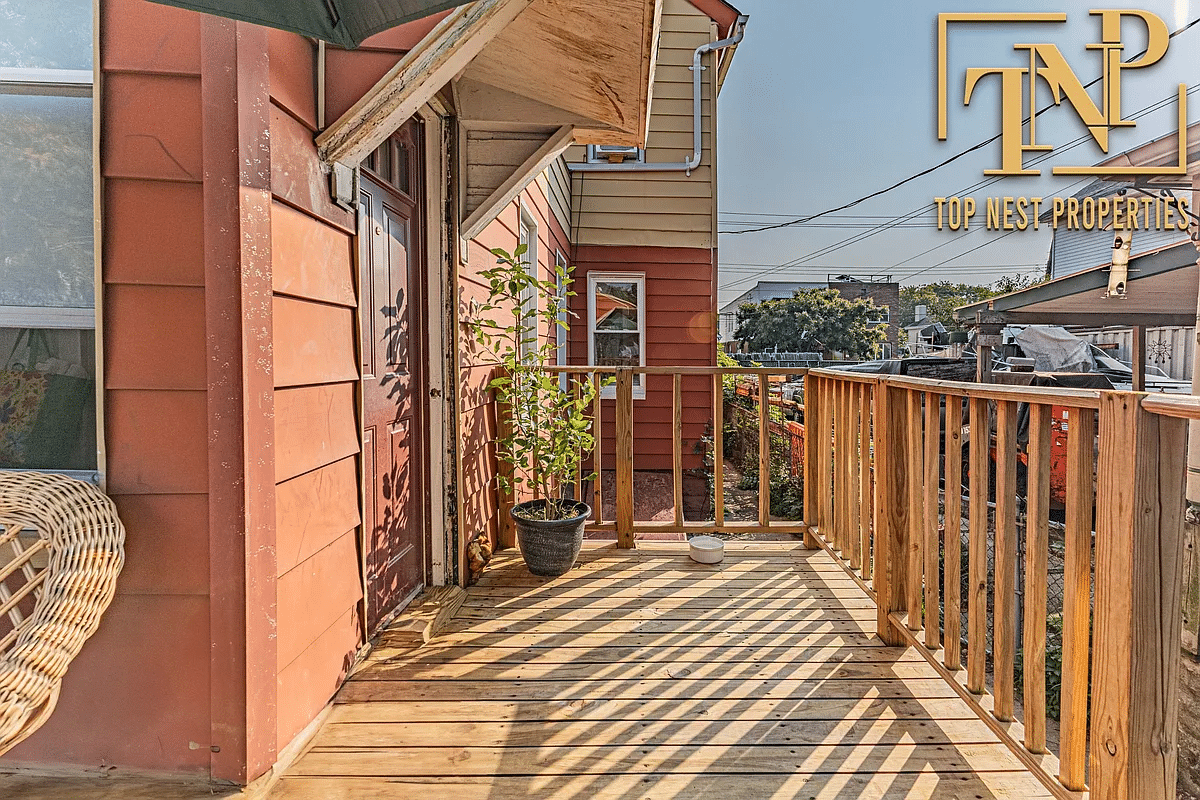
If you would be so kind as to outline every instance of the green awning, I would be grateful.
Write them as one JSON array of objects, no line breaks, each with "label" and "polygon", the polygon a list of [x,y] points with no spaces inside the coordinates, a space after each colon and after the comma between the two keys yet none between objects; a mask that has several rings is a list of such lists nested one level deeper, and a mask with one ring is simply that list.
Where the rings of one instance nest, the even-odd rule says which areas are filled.
[{"label": "green awning", "polygon": [[370,36],[393,27],[455,7],[467,4],[468,0],[152,0],[155,2],[280,29],[318,38],[345,48],[355,48]]}]

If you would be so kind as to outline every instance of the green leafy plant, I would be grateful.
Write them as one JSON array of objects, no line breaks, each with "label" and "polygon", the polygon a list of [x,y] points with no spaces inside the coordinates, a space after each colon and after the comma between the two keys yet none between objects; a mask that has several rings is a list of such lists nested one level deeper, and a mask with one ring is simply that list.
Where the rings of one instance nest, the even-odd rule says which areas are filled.
[{"label": "green leafy plant", "polygon": [[490,252],[497,258],[496,266],[479,274],[489,285],[489,296],[467,322],[482,359],[499,365],[499,374],[487,384],[510,424],[496,443],[498,461],[511,467],[511,477],[502,469],[496,478],[501,491],[516,497],[532,494],[545,500],[542,510],[529,513],[530,518],[553,520],[571,518],[577,513],[574,501],[563,498],[564,489],[572,483],[584,452],[593,449],[592,419],[588,414],[596,393],[589,380],[571,379],[563,386],[558,375],[541,367],[553,362],[557,353],[556,337],[540,335],[546,330],[568,329],[566,299],[573,296],[571,267],[555,266],[555,279],[540,280],[527,265],[527,245],[520,244],[510,253],[497,247]]}]

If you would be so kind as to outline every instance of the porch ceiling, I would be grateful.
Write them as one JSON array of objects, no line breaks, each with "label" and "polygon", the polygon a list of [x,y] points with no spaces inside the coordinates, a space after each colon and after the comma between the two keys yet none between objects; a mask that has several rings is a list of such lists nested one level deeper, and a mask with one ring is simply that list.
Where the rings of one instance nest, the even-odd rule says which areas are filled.
[{"label": "porch ceiling", "polygon": [[661,0],[612,0],[603,4],[579,0],[481,0],[448,16],[412,50],[356,104],[316,139],[323,159],[351,166],[360,162],[394,130],[449,83],[456,83],[457,111],[467,127],[551,132],[570,125],[575,142],[645,144]]}]

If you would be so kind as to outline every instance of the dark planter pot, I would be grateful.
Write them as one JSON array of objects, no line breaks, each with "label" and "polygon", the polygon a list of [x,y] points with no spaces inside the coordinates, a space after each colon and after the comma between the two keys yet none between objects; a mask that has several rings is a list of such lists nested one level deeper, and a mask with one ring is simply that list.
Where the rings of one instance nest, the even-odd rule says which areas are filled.
[{"label": "dark planter pot", "polygon": [[515,505],[510,513],[515,523],[520,551],[528,568],[533,574],[544,577],[554,577],[564,574],[572,568],[581,549],[586,521],[591,513],[590,507],[582,502],[575,502],[576,515],[568,519],[552,520],[534,520],[522,516],[518,511],[545,507],[545,500],[536,500]]}]

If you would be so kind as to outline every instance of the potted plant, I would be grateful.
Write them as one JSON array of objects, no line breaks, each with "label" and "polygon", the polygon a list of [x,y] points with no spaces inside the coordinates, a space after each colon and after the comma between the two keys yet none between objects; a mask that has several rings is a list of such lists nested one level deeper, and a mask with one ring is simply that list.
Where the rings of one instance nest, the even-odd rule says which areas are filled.
[{"label": "potted plant", "polygon": [[480,274],[489,283],[489,297],[468,322],[482,359],[499,366],[499,375],[488,383],[508,424],[496,443],[498,461],[510,467],[496,476],[500,491],[513,497],[530,496],[537,498],[518,503],[510,511],[515,523],[520,551],[530,571],[539,576],[558,576],[570,570],[579,554],[590,507],[576,498],[566,496],[583,454],[593,448],[592,419],[586,412],[596,395],[591,381],[574,378],[562,383],[558,374],[542,368],[557,357],[557,337],[544,334],[569,329],[565,305],[572,292],[571,268],[556,265],[555,280],[544,280],[531,273],[524,258],[528,247],[521,243],[511,254],[500,248],[490,251],[497,257],[497,266]]}]

